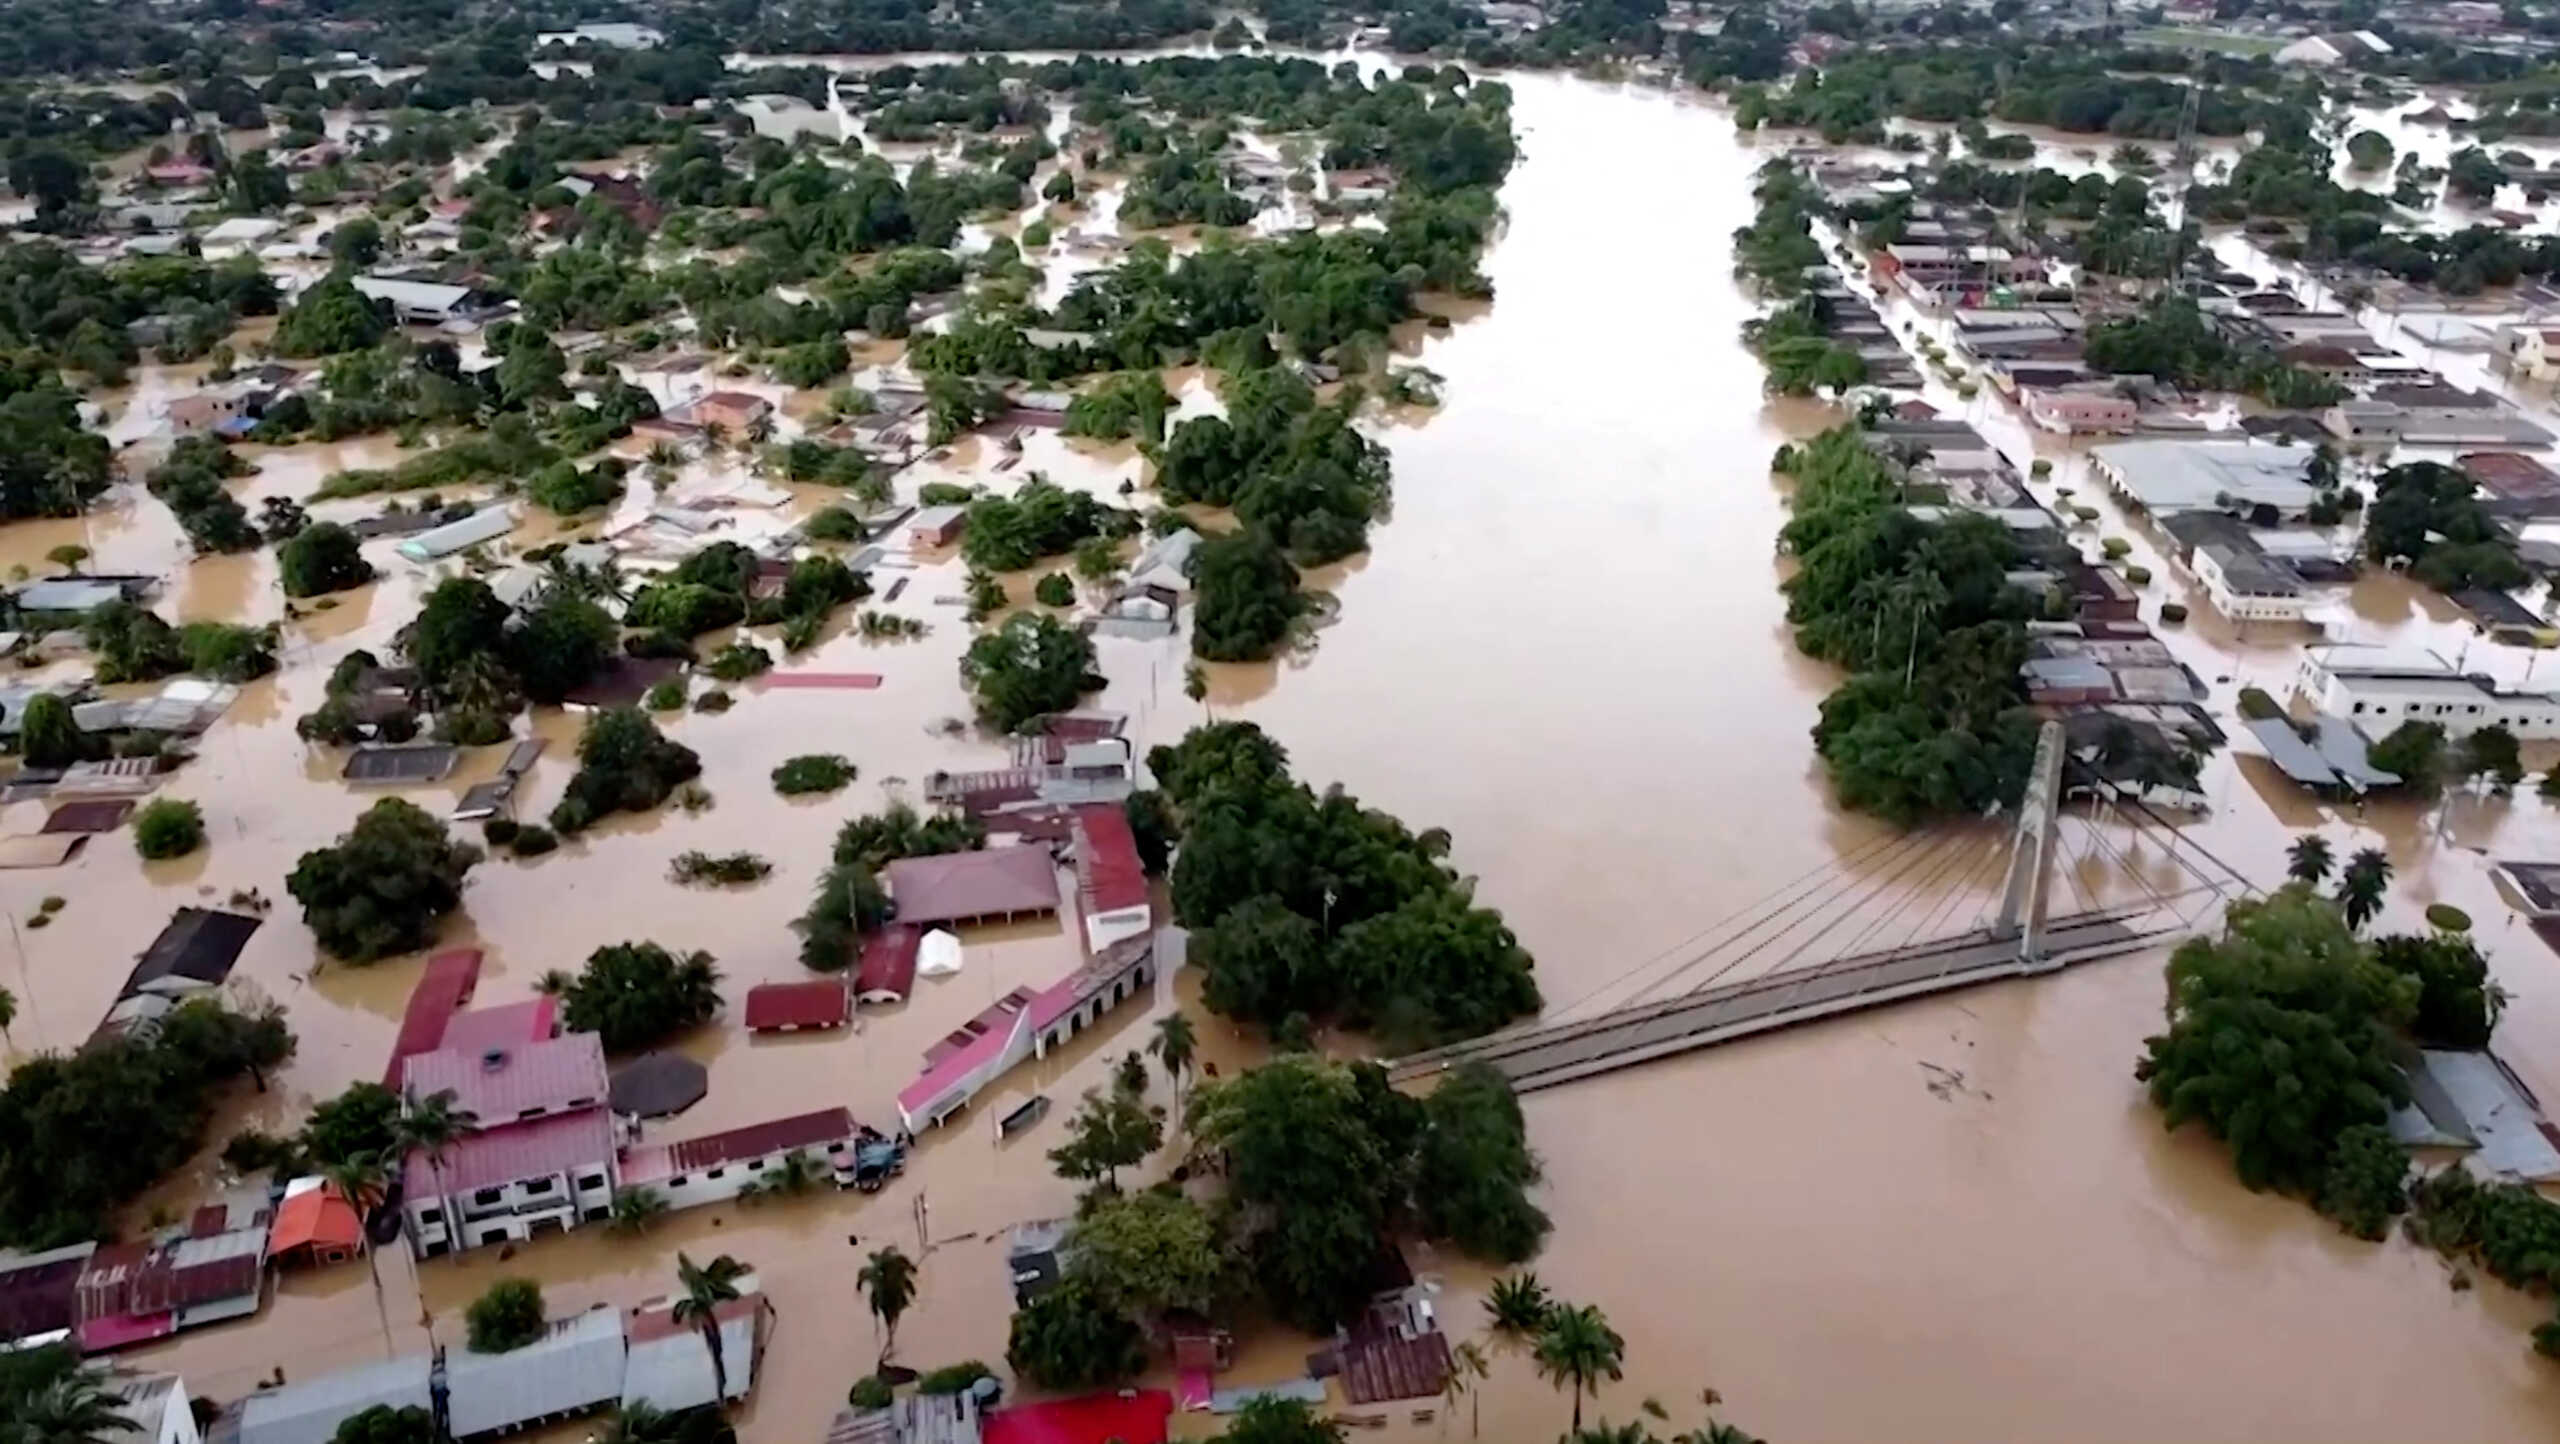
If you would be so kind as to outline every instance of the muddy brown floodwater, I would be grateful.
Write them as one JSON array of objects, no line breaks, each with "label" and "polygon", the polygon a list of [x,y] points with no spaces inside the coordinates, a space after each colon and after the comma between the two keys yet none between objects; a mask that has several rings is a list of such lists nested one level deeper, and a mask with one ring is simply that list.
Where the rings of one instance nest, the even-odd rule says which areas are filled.
[{"label": "muddy brown floodwater", "polygon": [[[1183,699],[1181,644],[1102,643],[1109,706],[1158,742],[1211,715],[1256,721],[1290,748],[1300,774],[1456,836],[1455,858],[1535,953],[1551,1001],[1570,1001],[1882,831],[1830,807],[1807,734],[1831,676],[1788,645],[1772,544],[1785,504],[1765,465],[1773,446],[1834,419],[1818,407],[1768,403],[1735,331],[1751,309],[1730,278],[1730,231],[1749,220],[1757,148],[1714,106],[1643,89],[1513,77],[1523,149],[1488,266],[1500,295],[1417,345],[1448,385],[1439,413],[1390,419],[1397,502],[1370,555],[1321,576],[1342,607],[1308,657],[1215,670],[1206,709]],[[1600,1414],[1722,1390],[1726,1416],[1779,1441],[2506,1440],[2552,1434],[2560,1389],[2524,1337],[2537,1307],[2492,1285],[2456,1294],[2430,1255],[2347,1242],[2297,1203],[2249,1195],[2203,1139],[2163,1134],[2129,1073],[2160,1004],[2156,955],[1838,1022],[1534,1096],[1525,1104],[1558,1229],[1537,1270],[1562,1295],[1601,1304],[1629,1340],[1628,1378],[1603,1392]],[[1173,1004],[1164,996],[1013,1077],[925,1148],[889,1191],[683,1212],[641,1241],[596,1230],[413,1268],[396,1250],[380,1259],[381,1302],[361,1268],[290,1277],[265,1315],[134,1353],[217,1398],[460,1334],[460,1308],[496,1276],[534,1276],[560,1311],[666,1288],[676,1253],[730,1252],[759,1269],[780,1319],[742,1435],[754,1444],[812,1441],[875,1346],[852,1276],[865,1250],[930,1237],[900,1356],[918,1365],[1003,1355],[1008,1304],[1000,1231],[1072,1206],[1044,1162],[1060,1123],[1000,1149],[989,1121],[1035,1090],[1069,1101]],[[993,746],[927,725],[960,711],[958,562],[922,556],[898,610],[932,623],[925,639],[885,646],[837,633],[806,665],[884,673],[877,692],[742,689],[736,710],[669,724],[703,755],[715,808],[617,822],[541,861],[480,867],[446,941],[489,949],[483,1006],[624,937],[714,951],[731,988],[799,975],[790,932],[837,823],[945,767],[988,765]],[[293,861],[365,807],[291,731],[347,649],[384,646],[431,576],[385,558],[389,578],[291,626],[284,673],[253,688],[169,790],[205,803],[213,845],[191,860],[144,866],[119,835],[59,872],[0,874],[0,905],[23,920],[48,893],[70,900],[54,927],[11,933],[19,1047],[75,1046],[170,907],[254,886],[277,898]],[[2314,806],[2227,753],[2205,775],[2216,809],[2195,835],[2265,879],[2293,828],[2392,850],[2405,912],[2440,897],[2472,909],[2513,1003],[2502,1046],[2527,1079],[2560,1097],[2560,1001],[2547,956],[2492,894],[2482,856],[2553,848],[2560,820],[2533,798],[2351,814]],[[847,1035],[749,1043],[730,1020],[688,1045],[713,1066],[711,1099],[653,1135],[670,1138],[839,1101],[884,1122],[925,1044],[1019,981],[1053,975],[1073,945],[1047,926],[972,937],[969,969]],[[316,1099],[378,1072],[418,961],[323,970],[289,903],[254,939],[239,976],[287,1005],[302,1048],[270,1092],[227,1107],[223,1125],[287,1126]],[[199,563],[176,590],[184,614],[281,615],[269,558]],[[2224,639],[2200,627],[2171,638],[2227,707],[2240,678],[2283,675],[2291,638]],[[1567,1405],[1509,1357],[1482,1401],[1487,1438],[1547,1438]],[[100,568],[168,566],[175,529],[147,497],[90,522]],[[749,890],[687,891],[662,880],[668,859],[686,849],[761,851],[778,871]],[[825,749],[854,757],[862,780],[832,800],[777,800],[765,775],[783,756]],[[2380,582],[2354,598],[2372,640],[2450,634],[2442,606]],[[1108,490],[1141,466],[1128,452],[1034,437],[1023,465]],[[277,454],[241,494],[306,494],[328,470],[381,456]],[[1231,1383],[1296,1374],[1308,1341],[1259,1329]],[[527,807],[546,809],[565,781],[575,720],[551,715]],[[1476,1327],[1482,1271],[1436,1260],[1453,1325]],[[33,562],[79,528],[37,524],[0,533],[0,563]],[[212,1175],[208,1158],[135,1209],[174,1211]],[[2074,874],[2100,895],[2128,896],[2128,880],[2093,861]],[[1232,1068],[1250,1051],[1213,1019],[1205,1052]],[[1447,1428],[1396,1410],[1384,1437],[1437,1437]],[[1979,402],[1971,412],[2023,456],[2024,434]],[[417,799],[438,806],[494,759]],[[992,463],[963,446],[944,470]]]}]

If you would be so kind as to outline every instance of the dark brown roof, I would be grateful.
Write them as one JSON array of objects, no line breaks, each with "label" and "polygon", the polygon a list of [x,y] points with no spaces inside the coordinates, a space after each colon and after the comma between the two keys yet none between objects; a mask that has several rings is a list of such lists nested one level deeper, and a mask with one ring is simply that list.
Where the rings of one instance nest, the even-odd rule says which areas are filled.
[{"label": "dark brown roof", "polygon": [[838,1106],[626,1153],[622,1170],[626,1184],[781,1154],[792,1150],[813,1148],[853,1137],[857,1127],[848,1109]]}]

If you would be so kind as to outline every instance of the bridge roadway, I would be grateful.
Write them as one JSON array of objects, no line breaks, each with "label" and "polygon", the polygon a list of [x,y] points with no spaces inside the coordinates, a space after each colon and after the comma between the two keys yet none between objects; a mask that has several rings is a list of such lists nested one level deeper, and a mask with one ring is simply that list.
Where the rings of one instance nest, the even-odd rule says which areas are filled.
[{"label": "bridge roadway", "polygon": [[1586,1021],[1539,1026],[1436,1049],[1390,1063],[1391,1076],[1398,1082],[1424,1081],[1462,1062],[1483,1060],[1503,1071],[1518,1092],[1532,1092],[1672,1055],[1898,1001],[2121,955],[2183,928],[2145,924],[2143,907],[2077,913],[2050,919],[2041,931],[2042,960],[2031,964],[2021,958],[2019,937],[1994,938],[1988,929],[1723,984],[1680,996],[1633,1005]]}]

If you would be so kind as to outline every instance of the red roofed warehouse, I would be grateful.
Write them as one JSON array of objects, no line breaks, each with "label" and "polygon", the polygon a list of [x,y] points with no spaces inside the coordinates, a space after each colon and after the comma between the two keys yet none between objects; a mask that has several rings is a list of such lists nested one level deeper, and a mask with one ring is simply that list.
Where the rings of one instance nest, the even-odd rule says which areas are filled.
[{"label": "red roofed warehouse", "polygon": [[850,1015],[850,994],[841,979],[821,979],[800,982],[761,984],[750,989],[745,1002],[745,1025],[750,1032],[787,1031],[802,1029],[832,1029],[845,1025]]}]

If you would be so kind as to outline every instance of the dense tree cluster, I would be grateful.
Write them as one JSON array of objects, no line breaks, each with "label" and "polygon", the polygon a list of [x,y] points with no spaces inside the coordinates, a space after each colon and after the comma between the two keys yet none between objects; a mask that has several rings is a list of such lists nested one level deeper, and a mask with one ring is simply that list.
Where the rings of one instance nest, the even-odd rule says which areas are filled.
[{"label": "dense tree cluster", "polygon": [[2165,292],[2137,314],[2098,324],[2088,334],[2084,357],[2092,368],[2112,373],[2145,375],[2185,387],[2248,392],[2276,407],[2305,409],[2327,406],[2343,398],[2345,392],[2336,383],[2291,365],[2262,350],[2233,345],[2208,323],[2192,298]]},{"label": "dense tree cluster", "polygon": [[1322,794],[1290,778],[1285,752],[1249,723],[1196,728],[1177,746],[1156,748],[1148,760],[1181,831],[1171,874],[1175,915],[1190,929],[1208,1006],[1232,1018],[1300,1035],[1321,1019],[1374,1030],[1395,1045],[1421,1045],[1479,1035],[1537,1010],[1540,1001],[1529,958],[1497,913],[1473,904],[1470,884],[1446,864],[1448,837],[1435,829],[1418,835],[1336,787]]},{"label": "dense tree cluster", "polygon": [[545,977],[543,988],[561,998],[563,1022],[570,1031],[597,1033],[607,1051],[624,1052],[645,1048],[708,1020],[720,1009],[719,974],[710,953],[698,951],[679,956],[655,942],[625,943],[598,948],[575,977],[558,974]]},{"label": "dense tree cluster", "polygon": [[646,712],[634,707],[616,707],[596,713],[586,726],[578,745],[579,768],[548,817],[551,828],[562,835],[576,834],[619,811],[646,812],[658,807],[680,786],[701,774],[700,757],[690,748],[665,737]]},{"label": "dense tree cluster", "polygon": [[[1519,1262],[1543,1240],[1548,1220],[1523,1196],[1539,1175],[1521,1136],[1516,1102],[1499,1076],[1452,1079],[1460,1092],[1428,1103],[1396,1093],[1376,1064],[1334,1062],[1294,1053],[1199,1088],[1191,1104],[1190,1127],[1199,1144],[1224,1155],[1230,1239],[1258,1293],[1274,1314],[1296,1327],[1320,1334],[1357,1315],[1374,1290],[1381,1247],[1397,1227],[1448,1239],[1495,1262]],[[1471,1174],[1470,1200],[1452,1214],[1446,1205],[1418,1197],[1423,1181],[1442,1182],[1458,1170]],[[1474,1226],[1498,1219],[1466,1240],[1439,1230],[1457,1221]]]},{"label": "dense tree cluster", "polygon": [[2444,463],[2421,461],[2391,467],[2378,476],[2364,534],[2366,553],[2376,561],[2402,563],[2428,585],[2447,592],[2473,587],[2504,589],[2523,585],[2529,579],[2509,534],[2478,500],[2475,484],[2467,474]]},{"label": "dense tree cluster", "polygon": [[287,882],[288,891],[303,906],[304,918],[323,950],[344,962],[366,963],[431,945],[445,915],[458,907],[465,876],[482,858],[479,848],[450,839],[441,821],[401,798],[384,798],[369,808],[335,844],[305,852]]},{"label": "dense tree cluster", "polygon": [[1045,558],[1067,554],[1090,537],[1125,537],[1137,531],[1140,521],[1134,513],[1110,506],[1087,493],[1060,487],[1035,472],[1012,496],[983,495],[970,504],[961,553],[972,566],[998,572],[1021,570]]},{"label": "dense tree cluster", "polygon": [[181,1002],[150,1036],[106,1035],[73,1053],[23,1055],[0,1091],[0,1247],[42,1249],[107,1235],[114,1210],[145,1191],[196,1153],[224,1085],[245,1076],[258,1078],[293,1055],[294,1039],[278,1010],[242,1014],[209,997]]},{"label": "dense tree cluster", "polygon": [[1814,737],[1843,803],[1906,825],[2015,801],[2023,789],[2036,733],[2019,681],[2030,602],[2006,580],[2018,551],[1999,523],[1970,514],[1924,523],[1902,506],[1901,478],[1851,427],[1830,431],[1794,450],[1794,512],[1781,540],[1799,561],[1786,586],[1798,648],[1849,669],[1851,677],[1825,700]]},{"label": "dense tree cluster", "polygon": [[1090,639],[1050,615],[1022,613],[975,639],[960,660],[960,678],[974,698],[979,718],[989,727],[1008,733],[1043,715],[1072,709],[1083,695],[1103,686]]}]

